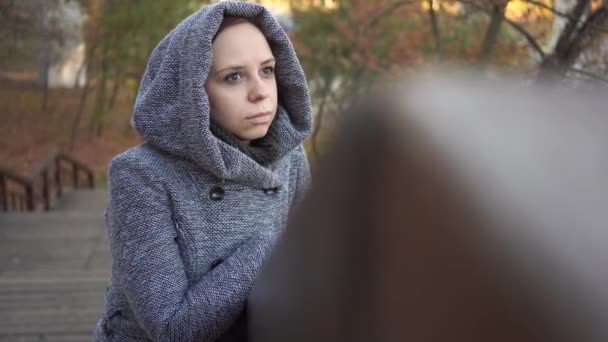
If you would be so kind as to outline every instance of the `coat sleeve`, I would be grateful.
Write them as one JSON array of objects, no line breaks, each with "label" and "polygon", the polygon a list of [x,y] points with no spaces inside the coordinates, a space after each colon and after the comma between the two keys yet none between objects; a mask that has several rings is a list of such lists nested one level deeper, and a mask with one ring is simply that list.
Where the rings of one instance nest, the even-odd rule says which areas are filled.
[{"label": "coat sleeve", "polygon": [[176,232],[169,197],[162,183],[156,180],[150,169],[142,166],[137,160],[123,158],[113,160],[109,172],[109,187],[110,197],[107,215],[108,232],[113,259],[113,270],[125,292],[139,324],[153,341],[211,341],[225,332],[242,311],[256,276],[276,240],[274,233],[259,233],[251,238],[232,255],[212,270],[196,284],[189,286],[176,238]]},{"label": "coat sleeve", "polygon": [[295,167],[295,181],[293,197],[291,206],[292,208],[298,205],[304,198],[311,186],[311,175],[310,168],[306,152],[303,146],[304,145],[300,145],[297,152],[296,156]]}]

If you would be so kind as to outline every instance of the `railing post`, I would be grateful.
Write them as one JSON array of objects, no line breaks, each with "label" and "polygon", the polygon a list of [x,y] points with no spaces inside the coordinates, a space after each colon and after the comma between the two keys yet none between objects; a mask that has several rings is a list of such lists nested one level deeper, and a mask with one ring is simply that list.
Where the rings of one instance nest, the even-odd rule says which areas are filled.
[{"label": "railing post", "polygon": [[56,158],[55,161],[55,179],[56,193],[56,197],[58,198],[60,197],[62,193],[61,176],[61,162],[60,158]]},{"label": "railing post", "polygon": [[27,210],[29,211],[33,211],[35,210],[34,203],[34,199],[33,186],[32,184],[28,184],[25,189],[26,195],[26,202]]},{"label": "railing post", "polygon": [[2,210],[4,211],[8,211],[7,191],[6,184],[6,179],[4,175],[0,174],[0,198],[2,202]]},{"label": "railing post", "polygon": [[79,188],[78,187],[78,168],[76,164],[74,163],[72,163],[73,176],[74,188],[75,189]]},{"label": "railing post", "polygon": [[49,170],[47,166],[42,172],[42,180],[43,182],[42,187],[43,185],[42,193],[44,201],[44,208],[46,211],[50,210],[50,200],[49,181],[48,172]]}]

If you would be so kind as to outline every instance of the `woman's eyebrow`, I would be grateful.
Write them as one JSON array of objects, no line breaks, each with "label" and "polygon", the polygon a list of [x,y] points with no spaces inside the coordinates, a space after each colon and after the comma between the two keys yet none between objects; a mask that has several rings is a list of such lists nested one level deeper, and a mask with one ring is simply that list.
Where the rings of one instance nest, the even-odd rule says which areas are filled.
[{"label": "woman's eyebrow", "polygon": [[221,73],[225,71],[231,70],[232,71],[236,71],[244,69],[244,66],[236,65],[232,65],[234,66],[229,66],[216,71],[214,72],[217,74]]},{"label": "woman's eyebrow", "polygon": [[[246,68],[245,67],[241,65],[233,65],[231,66],[225,67],[214,72],[216,73],[214,74],[218,74],[228,70],[233,71],[237,71],[241,70]],[[261,65],[270,64],[268,63],[275,62],[275,58],[270,58],[259,64]]]},{"label": "woman's eyebrow", "polygon": [[266,60],[259,65],[262,65],[267,64],[273,62],[275,62],[275,58],[270,58]]}]

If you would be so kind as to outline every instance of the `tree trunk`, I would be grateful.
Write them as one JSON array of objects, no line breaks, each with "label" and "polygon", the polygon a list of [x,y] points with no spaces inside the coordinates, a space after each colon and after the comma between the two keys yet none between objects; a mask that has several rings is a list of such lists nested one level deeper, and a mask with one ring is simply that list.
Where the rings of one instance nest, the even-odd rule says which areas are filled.
[{"label": "tree trunk", "polygon": [[502,3],[498,4],[493,4],[491,12],[489,25],[485,35],[480,54],[479,59],[479,67],[483,69],[488,65],[493,55],[500,30],[500,27],[503,21],[505,8],[508,2],[507,0]]},{"label": "tree trunk", "polygon": [[42,111],[46,111],[48,107],[48,103],[49,83],[49,72],[50,64],[48,59],[48,55],[44,56],[47,57],[43,62],[44,64],[42,68],[42,80],[43,91],[42,108],[41,106]]},{"label": "tree trunk", "polygon": [[432,30],[435,43],[435,62],[437,63],[441,62],[442,58],[442,50],[440,36],[439,27],[437,17],[435,10],[433,6],[434,0],[427,0],[429,8],[429,18]]},{"label": "tree trunk", "polygon": [[114,109],[112,108],[114,107],[120,88],[120,83],[118,79],[118,77],[117,76],[114,80],[112,89],[108,105],[108,110]]},{"label": "tree trunk", "polygon": [[99,137],[103,134],[103,127],[104,121],[106,100],[107,94],[107,84],[108,68],[107,47],[103,41],[102,51],[101,70],[100,79],[97,85],[97,90],[94,110],[93,115],[91,122],[90,128],[90,132],[95,135]]},{"label": "tree trunk", "polygon": [[317,162],[320,160],[321,154],[319,147],[319,135],[322,128],[323,120],[326,108],[327,99],[329,95],[329,90],[334,79],[333,77],[325,77],[323,87],[321,91],[321,101],[319,105],[318,112],[316,117],[313,131],[311,135],[311,141],[312,149],[314,157]]},{"label": "tree trunk", "polygon": [[[76,140],[77,136],[77,132],[80,125],[82,115],[84,111],[88,97],[90,89],[90,83],[89,78],[86,78],[80,99],[78,110],[76,114],[72,123],[71,131],[70,136],[70,151],[72,151],[74,147]],[[82,65],[78,72],[79,74],[88,68],[89,65],[91,65],[94,59],[94,55],[97,48],[97,42],[95,39],[88,50]],[[78,86],[78,80],[80,76],[78,74],[74,87]]]},{"label": "tree trunk", "polygon": [[72,151],[74,147],[77,136],[78,127],[79,127],[81,119],[86,103],[89,93],[90,87],[88,79],[84,85],[81,95],[78,110],[74,118],[71,129],[70,140],[70,151]]},{"label": "tree trunk", "polygon": [[[548,39],[545,51],[553,51],[556,46],[561,34],[568,22],[568,18],[562,15],[554,14],[554,15],[551,33]],[[576,4],[577,4],[577,0],[554,0],[554,4],[553,8],[555,12],[564,13],[570,13],[573,9]]]},{"label": "tree trunk", "polygon": [[544,59],[540,66],[537,81],[543,83],[552,83],[557,82],[564,78],[583,51],[590,46],[599,37],[601,32],[600,28],[608,22],[608,4],[605,2],[585,19],[581,25],[581,18],[588,9],[590,4],[589,0],[579,0],[569,14],[570,19],[564,28],[556,44],[554,51]]},{"label": "tree trunk", "polygon": [[50,63],[49,29],[47,26],[47,18],[50,4],[46,2],[41,2],[39,11],[36,15],[36,23],[38,34],[38,63],[39,81],[42,87],[42,95],[41,110],[44,111],[47,109],[48,101],[48,83]]}]

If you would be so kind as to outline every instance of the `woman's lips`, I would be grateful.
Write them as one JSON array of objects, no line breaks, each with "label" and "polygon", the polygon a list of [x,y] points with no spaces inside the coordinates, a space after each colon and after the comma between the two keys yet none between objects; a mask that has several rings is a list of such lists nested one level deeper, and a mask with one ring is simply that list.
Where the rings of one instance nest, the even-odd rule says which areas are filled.
[{"label": "woman's lips", "polygon": [[246,121],[247,120],[254,124],[264,124],[268,122],[269,122],[272,117],[272,113],[270,112],[262,112],[264,113],[259,113],[249,117],[246,117]]}]

